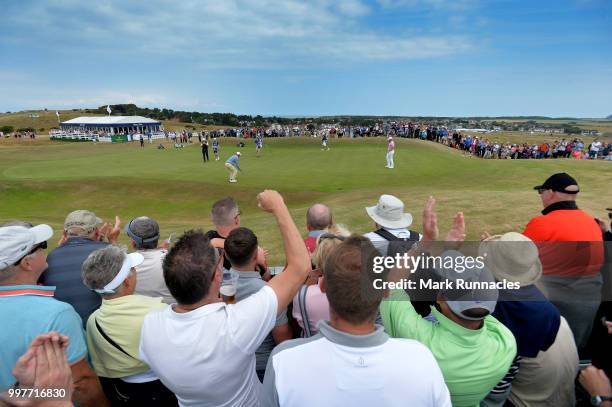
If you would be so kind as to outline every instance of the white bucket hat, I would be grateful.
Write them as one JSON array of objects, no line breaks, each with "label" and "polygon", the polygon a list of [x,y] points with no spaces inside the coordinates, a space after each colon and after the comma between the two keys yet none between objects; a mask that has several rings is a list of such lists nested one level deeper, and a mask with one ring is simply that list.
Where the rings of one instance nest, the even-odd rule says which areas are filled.
[{"label": "white bucket hat", "polygon": [[539,258],[538,249],[534,242],[523,234],[511,232],[501,235],[495,235],[488,238],[481,243],[479,249],[479,255],[484,257],[484,263],[494,276],[499,280],[505,279],[513,282],[517,282],[524,286],[533,284],[540,279],[542,272],[542,265]]},{"label": "white bucket hat", "polygon": [[409,227],[412,223],[413,219],[411,213],[404,213],[404,203],[397,197],[390,195],[381,195],[377,204],[377,205],[365,208],[369,216],[379,225],[383,227],[392,229]]}]

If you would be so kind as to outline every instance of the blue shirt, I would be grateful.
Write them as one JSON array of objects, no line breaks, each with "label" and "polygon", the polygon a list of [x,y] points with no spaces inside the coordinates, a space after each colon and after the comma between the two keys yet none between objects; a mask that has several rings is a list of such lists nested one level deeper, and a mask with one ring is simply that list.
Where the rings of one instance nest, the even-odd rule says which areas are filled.
[{"label": "blue shirt", "polygon": [[41,334],[53,331],[69,337],[69,345],[67,351],[68,364],[74,364],[87,356],[87,349],[81,319],[72,306],[53,298],[55,287],[28,285],[17,285],[15,286],[0,286],[0,391],[8,388],[16,382],[16,378],[12,374],[12,370],[18,358],[24,354],[35,337]]},{"label": "blue shirt", "polygon": [[71,237],[63,244],[50,252],[47,257],[48,268],[43,274],[40,280],[41,283],[48,286],[56,286],[55,298],[72,305],[85,324],[92,312],[99,308],[101,304],[101,297],[96,293],[90,290],[84,285],[81,275],[81,268],[83,263],[90,253],[98,249],[106,247],[108,243],[101,242],[79,237]]},{"label": "blue shirt", "polygon": [[235,154],[234,154],[225,162],[228,163],[234,166],[239,169],[240,169],[238,160],[239,160],[238,156]]},{"label": "blue shirt", "polygon": [[517,352],[518,356],[533,358],[541,351],[546,351],[555,341],[560,324],[560,312],[543,294],[535,285],[528,285],[516,290],[500,290],[499,297],[495,310],[492,315],[506,326],[514,335],[517,345]]}]

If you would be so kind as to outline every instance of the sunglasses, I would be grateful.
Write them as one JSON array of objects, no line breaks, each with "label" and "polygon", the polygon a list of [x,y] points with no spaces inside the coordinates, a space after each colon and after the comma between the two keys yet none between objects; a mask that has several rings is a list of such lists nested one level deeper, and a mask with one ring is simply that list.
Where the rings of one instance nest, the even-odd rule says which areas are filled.
[{"label": "sunglasses", "polygon": [[320,241],[321,240],[328,239],[337,239],[341,241],[344,241],[346,238],[343,236],[339,236],[334,234],[328,233],[324,233],[319,236]]},{"label": "sunglasses", "polygon": [[47,248],[47,242],[45,241],[42,242],[34,246],[30,251],[16,262],[12,265],[16,266],[17,265],[26,257],[33,254],[40,249],[46,250]]},{"label": "sunglasses", "polygon": [[544,188],[540,188],[538,189],[537,190],[538,194],[542,195],[540,194],[542,194],[546,191],[548,190]]}]

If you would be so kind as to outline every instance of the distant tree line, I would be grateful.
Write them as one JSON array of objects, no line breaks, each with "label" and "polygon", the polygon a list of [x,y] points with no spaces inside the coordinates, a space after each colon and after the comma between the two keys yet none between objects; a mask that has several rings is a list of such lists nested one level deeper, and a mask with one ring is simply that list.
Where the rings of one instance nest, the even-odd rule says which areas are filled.
[{"label": "distant tree line", "polygon": [[[139,107],[134,104],[119,104],[117,105],[110,105],[113,114],[118,115],[131,115],[144,116],[158,120],[175,120],[186,123],[191,123],[204,125],[239,126],[249,125],[262,126],[273,123],[277,123],[283,125],[293,124],[296,120],[274,116],[268,117],[245,115],[238,115],[231,113],[206,113],[198,112],[176,111],[171,109],[147,108],[143,108]],[[90,113],[107,114],[106,106],[101,106],[96,109],[87,109],[86,112]]]},{"label": "distant tree line", "polygon": [[[499,126],[505,129],[514,130],[523,127],[529,128],[538,125],[538,120],[551,119],[543,116],[491,117],[464,117],[460,118],[446,117],[436,117],[420,116],[411,118],[399,116],[366,116],[348,115],[288,118],[286,117],[253,115],[238,115],[231,113],[207,113],[182,111],[163,108],[145,108],[139,107],[134,104],[116,104],[111,106],[113,115],[128,115],[144,116],[158,120],[174,120],[186,123],[238,127],[248,126],[263,127],[273,124],[279,124],[284,126],[297,125],[310,125],[335,124],[347,127],[367,126],[371,127],[384,122],[405,121],[409,120],[464,127],[469,127],[475,124],[482,125],[481,121],[487,121],[492,126]],[[581,134],[581,129],[568,117],[569,123],[561,124],[555,127],[563,128],[566,134]],[[107,114],[106,106],[101,106],[96,109],[86,109],[86,113]],[[503,120],[521,120],[520,122],[508,123]]]},{"label": "distant tree line", "polygon": [[[327,116],[291,118],[274,116],[248,115],[238,115],[231,113],[210,113],[179,111],[170,109],[148,108],[142,108],[132,104],[110,105],[113,115],[132,115],[143,116],[158,120],[175,120],[186,123],[240,127],[241,126],[250,126],[261,127],[276,123],[284,126],[289,125],[299,125],[312,124],[317,125],[334,123],[343,126],[373,126],[382,120],[389,121],[405,121],[407,117],[391,116]],[[468,119],[460,119],[433,117],[415,117],[414,120],[441,120],[445,119],[452,120],[457,123],[468,123]],[[96,109],[86,109],[86,113],[107,114],[106,106],[101,106]]]}]

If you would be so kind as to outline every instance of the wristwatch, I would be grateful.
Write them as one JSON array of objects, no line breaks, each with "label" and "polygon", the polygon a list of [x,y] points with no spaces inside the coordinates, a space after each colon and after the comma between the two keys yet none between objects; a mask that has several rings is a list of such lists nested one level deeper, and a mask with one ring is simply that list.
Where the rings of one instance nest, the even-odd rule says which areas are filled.
[{"label": "wristwatch", "polygon": [[603,402],[608,401],[612,401],[612,397],[608,396],[602,396],[596,395],[591,397],[591,404],[594,406],[600,406]]}]

